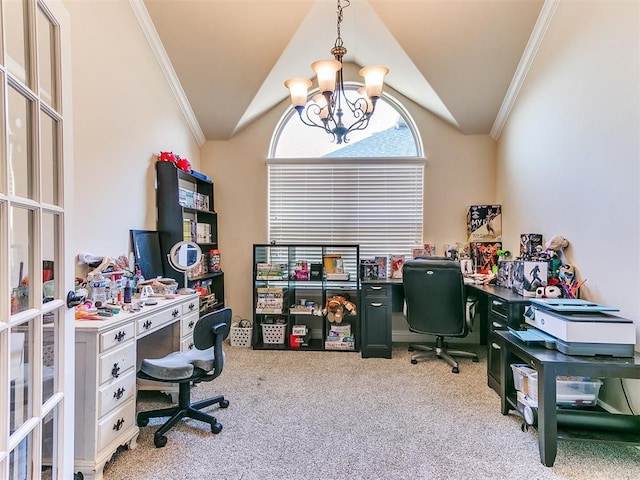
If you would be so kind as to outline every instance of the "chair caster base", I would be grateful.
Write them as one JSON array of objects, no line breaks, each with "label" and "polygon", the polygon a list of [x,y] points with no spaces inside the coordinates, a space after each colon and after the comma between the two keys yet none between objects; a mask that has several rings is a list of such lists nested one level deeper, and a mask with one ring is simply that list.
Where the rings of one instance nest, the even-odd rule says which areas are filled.
[{"label": "chair caster base", "polygon": [[164,447],[167,443],[167,437],[163,435],[157,436],[154,435],[154,444],[156,448],[160,448]]},{"label": "chair caster base", "polygon": [[411,359],[411,364],[415,365],[419,362],[417,360],[413,359]]},{"label": "chair caster base", "polygon": [[227,408],[229,405],[230,404],[228,400],[225,399],[219,403],[220,408]]},{"label": "chair caster base", "polygon": [[212,433],[216,434],[220,433],[223,427],[220,423],[217,422],[211,425],[211,429]]},{"label": "chair caster base", "polygon": [[459,368],[457,367],[453,367],[452,369],[452,373],[456,373],[455,374],[459,373]]}]

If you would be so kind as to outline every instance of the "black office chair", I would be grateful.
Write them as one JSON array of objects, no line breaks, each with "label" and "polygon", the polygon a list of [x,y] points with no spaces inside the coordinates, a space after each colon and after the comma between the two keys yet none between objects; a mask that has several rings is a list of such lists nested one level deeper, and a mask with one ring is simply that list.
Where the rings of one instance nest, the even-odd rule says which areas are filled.
[{"label": "black office chair", "polygon": [[154,443],[157,448],[165,447],[168,439],[164,434],[183,418],[186,417],[210,423],[212,432],[217,434],[222,430],[222,426],[214,416],[199,411],[217,402],[221,408],[228,408],[229,402],[222,395],[192,403],[190,401],[190,392],[191,384],[210,381],[218,377],[223,370],[224,358],[222,344],[229,334],[232,315],[231,308],[225,308],[202,316],[195,325],[193,335],[195,348],[185,352],[175,352],[158,359],[144,359],[139,372],[137,374],[138,378],[169,383],[179,383],[179,400],[177,406],[138,413],[137,424],[142,427],[147,426],[150,418],[171,417],[154,433]]},{"label": "black office chair", "polygon": [[412,355],[411,363],[416,364],[418,360],[432,354],[452,365],[452,373],[459,373],[459,368],[454,356],[472,358],[475,363],[479,361],[476,353],[447,349],[446,337],[465,337],[469,331],[467,320],[467,308],[464,290],[464,284],[459,262],[447,259],[434,257],[406,261],[403,267],[403,282],[406,305],[406,317],[410,331],[423,334],[434,335],[436,339],[435,345],[410,345],[409,351],[419,350],[423,352]]}]

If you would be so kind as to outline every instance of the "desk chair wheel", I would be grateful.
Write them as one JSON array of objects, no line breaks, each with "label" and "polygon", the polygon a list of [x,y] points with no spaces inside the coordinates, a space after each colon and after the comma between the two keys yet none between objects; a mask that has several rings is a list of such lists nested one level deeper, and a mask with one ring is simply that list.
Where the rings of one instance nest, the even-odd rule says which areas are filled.
[{"label": "desk chair wheel", "polygon": [[211,424],[211,429],[212,433],[216,434],[220,433],[223,427],[221,423],[216,422],[216,423]]},{"label": "desk chair wheel", "polygon": [[[229,405],[229,401],[225,399],[219,403],[220,408],[227,408]],[[215,431],[214,433],[216,433]]]},{"label": "desk chair wheel", "polygon": [[156,448],[160,448],[164,447],[167,443],[167,437],[163,435],[157,436],[159,435],[154,435],[154,444]]},{"label": "desk chair wheel", "polygon": [[414,347],[413,346],[409,346],[408,349],[409,352],[413,352],[414,351]]},{"label": "desk chair wheel", "polygon": [[416,359],[411,359],[411,364],[416,365],[418,362]]},{"label": "desk chair wheel", "polygon": [[479,358],[475,357],[473,357],[472,360],[474,363],[478,363],[479,362]]},{"label": "desk chair wheel", "polygon": [[143,427],[147,426],[149,422],[149,418],[145,417],[140,414],[138,415],[137,424],[138,426]]},{"label": "desk chair wheel", "polygon": [[452,369],[452,373],[457,373],[455,374],[459,373],[459,368],[457,367],[453,367]]}]

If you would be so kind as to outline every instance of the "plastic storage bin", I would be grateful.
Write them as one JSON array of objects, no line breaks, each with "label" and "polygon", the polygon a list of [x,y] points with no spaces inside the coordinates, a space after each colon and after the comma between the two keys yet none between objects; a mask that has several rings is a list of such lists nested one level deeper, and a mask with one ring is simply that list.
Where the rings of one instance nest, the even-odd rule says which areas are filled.
[{"label": "plastic storage bin", "polygon": [[240,327],[236,325],[232,325],[230,331],[229,337],[231,346],[246,347],[250,347],[252,338],[253,328],[251,327]]},{"label": "plastic storage bin", "polygon": [[[562,406],[595,406],[597,402],[599,391],[603,381],[596,379],[592,379],[588,377],[557,377],[556,382],[556,397],[557,405]],[[514,383],[516,390],[523,393],[533,401],[537,406],[538,397],[537,371],[526,365],[512,364],[511,366],[513,371]]]},{"label": "plastic storage bin", "polygon": [[286,324],[261,324],[262,330],[263,343],[268,344],[284,344],[285,342]]}]

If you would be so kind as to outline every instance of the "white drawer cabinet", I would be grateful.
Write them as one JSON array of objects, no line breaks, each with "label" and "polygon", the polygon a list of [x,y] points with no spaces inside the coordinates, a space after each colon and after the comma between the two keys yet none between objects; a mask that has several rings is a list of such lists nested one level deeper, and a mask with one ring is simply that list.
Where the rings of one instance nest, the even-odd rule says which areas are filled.
[{"label": "white drawer cabinet", "polygon": [[[187,349],[193,344],[193,329],[199,318],[199,299],[196,294],[169,299],[158,299],[158,305],[144,307],[138,312],[131,313],[123,312],[101,321],[76,321],[75,462],[75,471],[81,471],[87,480],[100,480],[103,476],[103,466],[122,444],[134,449],[139,431],[136,423],[136,391],[141,388],[136,378],[136,371],[144,356],[161,357],[173,351]],[[166,391],[172,389],[169,384],[145,384],[143,388]]]}]

